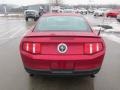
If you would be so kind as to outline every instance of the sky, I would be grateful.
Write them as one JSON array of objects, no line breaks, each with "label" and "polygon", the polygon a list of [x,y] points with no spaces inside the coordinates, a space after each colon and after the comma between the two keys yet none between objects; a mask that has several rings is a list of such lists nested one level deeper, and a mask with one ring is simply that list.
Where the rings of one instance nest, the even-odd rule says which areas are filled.
[{"label": "sky", "polygon": [[[81,4],[89,4],[90,2],[91,1],[91,4],[120,4],[120,0],[66,0],[62,0],[64,4],[74,5]],[[48,3],[49,0],[0,0],[0,4],[4,3],[5,4],[11,4],[24,5],[38,4],[41,4]]]}]

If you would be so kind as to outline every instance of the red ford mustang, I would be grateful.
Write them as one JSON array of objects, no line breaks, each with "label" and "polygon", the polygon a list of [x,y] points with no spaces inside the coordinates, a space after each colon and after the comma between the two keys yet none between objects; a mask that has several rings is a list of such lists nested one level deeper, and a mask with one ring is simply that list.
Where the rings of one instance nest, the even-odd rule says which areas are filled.
[{"label": "red ford mustang", "polygon": [[30,75],[37,75],[35,74],[44,75],[89,75],[93,75],[97,73],[100,69],[102,64],[105,53],[105,45],[103,39],[93,31],[87,21],[81,16],[77,14],[68,14],[62,13],[64,14],[46,14],[41,17],[38,21],[34,28],[27,33],[22,39],[20,45],[20,52],[25,69]]}]

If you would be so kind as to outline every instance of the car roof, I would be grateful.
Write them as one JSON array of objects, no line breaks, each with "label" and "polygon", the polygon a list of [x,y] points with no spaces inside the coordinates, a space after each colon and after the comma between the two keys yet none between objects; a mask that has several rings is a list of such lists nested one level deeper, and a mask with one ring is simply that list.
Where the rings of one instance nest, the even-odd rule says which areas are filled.
[{"label": "car roof", "polygon": [[48,16],[46,17],[53,16],[73,16],[84,17],[82,15],[73,13],[47,13],[42,16]]}]

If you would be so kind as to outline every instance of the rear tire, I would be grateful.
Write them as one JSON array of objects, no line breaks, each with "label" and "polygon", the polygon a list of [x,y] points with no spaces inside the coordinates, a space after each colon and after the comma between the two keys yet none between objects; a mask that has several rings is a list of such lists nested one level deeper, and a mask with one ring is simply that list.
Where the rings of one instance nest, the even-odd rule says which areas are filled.
[{"label": "rear tire", "polygon": [[83,12],[79,12],[82,14],[83,14]]},{"label": "rear tire", "polygon": [[28,21],[28,18],[26,16],[25,20]]},{"label": "rear tire", "polygon": [[31,73],[29,75],[30,77],[34,77],[35,75]]},{"label": "rear tire", "polygon": [[120,19],[117,19],[118,22],[120,22]]},{"label": "rear tire", "polygon": [[91,78],[95,78],[95,75],[93,74],[90,75]]},{"label": "rear tire", "polygon": [[107,15],[107,18],[111,18],[111,17]]},{"label": "rear tire", "polygon": [[34,18],[34,21],[37,21],[38,19],[39,18]]},{"label": "rear tire", "polygon": [[94,14],[95,17],[98,15]]}]

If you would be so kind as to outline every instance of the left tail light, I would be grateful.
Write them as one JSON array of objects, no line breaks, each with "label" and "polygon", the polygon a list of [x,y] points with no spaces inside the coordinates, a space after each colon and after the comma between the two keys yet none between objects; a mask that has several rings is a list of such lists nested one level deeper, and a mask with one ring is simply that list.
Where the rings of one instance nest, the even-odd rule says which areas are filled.
[{"label": "left tail light", "polygon": [[23,50],[29,53],[36,54],[40,54],[41,52],[41,47],[40,43],[28,42],[24,42],[22,46]]}]

